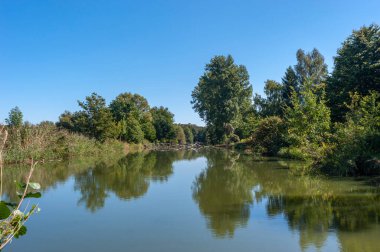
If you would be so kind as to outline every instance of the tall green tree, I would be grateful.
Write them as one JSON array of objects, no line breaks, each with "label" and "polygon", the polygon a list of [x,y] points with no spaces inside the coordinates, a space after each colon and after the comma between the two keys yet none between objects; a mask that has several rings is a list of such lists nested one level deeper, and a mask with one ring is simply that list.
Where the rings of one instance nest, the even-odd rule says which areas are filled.
[{"label": "tall green tree", "polygon": [[20,109],[16,106],[10,110],[8,118],[6,119],[5,120],[8,125],[12,127],[18,127],[22,126],[23,122],[23,115]]},{"label": "tall green tree", "polygon": [[83,109],[79,113],[81,116],[81,120],[84,120],[84,127],[87,127],[87,131],[90,136],[98,139],[99,140],[104,140],[108,138],[115,138],[119,135],[119,131],[117,125],[113,119],[112,114],[110,110],[106,105],[105,99],[97,94],[93,92],[91,95],[86,97],[85,102],[78,101],[79,106]]},{"label": "tall green tree", "polygon": [[125,131],[123,135],[122,133],[122,139],[128,142],[129,143],[141,143],[144,139],[144,133],[142,129],[141,128],[140,124],[136,118],[132,116],[130,116],[125,119],[125,121],[123,129],[125,126]]},{"label": "tall green tree", "polygon": [[282,99],[283,101],[285,106],[291,106],[291,102],[292,92],[294,91],[298,92],[299,88],[298,82],[297,81],[297,77],[296,73],[290,65],[286,70],[284,77],[282,79],[282,86],[283,84],[282,93]]},{"label": "tall green tree", "polygon": [[62,128],[68,129],[69,130],[73,130],[74,126],[73,119],[73,114],[69,111],[64,111],[59,117],[59,119],[57,123],[56,122],[57,127]]},{"label": "tall green tree", "polygon": [[176,142],[179,144],[186,144],[186,136],[183,128],[179,125],[175,125],[175,130]]},{"label": "tall green tree", "polygon": [[294,91],[292,97],[292,106],[287,107],[285,116],[287,127],[287,136],[290,146],[299,150],[305,158],[315,157],[319,155],[318,151],[328,139],[331,121],[330,120],[330,111],[326,104],[324,92],[320,97],[317,93],[321,89],[316,88],[311,81],[306,81],[299,94]]},{"label": "tall green tree", "polygon": [[192,129],[187,125],[185,125],[181,127],[183,128],[186,140],[186,143],[192,144],[194,141],[194,137]]},{"label": "tall green tree", "polygon": [[264,117],[273,116],[280,116],[282,115],[284,103],[283,102],[283,88],[282,84],[277,82],[273,80],[266,80],[264,88],[264,92],[266,96],[266,98],[261,97],[260,95],[256,94],[254,98],[254,103],[256,111],[258,112],[260,116]]},{"label": "tall green tree", "polygon": [[338,48],[337,55],[334,59],[334,69],[330,78],[327,84],[327,93],[329,104],[332,110],[332,116],[334,121],[342,121],[346,118],[344,116],[348,109],[346,105],[350,103],[350,92],[355,92],[363,96],[368,95],[372,91],[380,92],[380,26],[373,24],[372,25],[363,27],[353,32],[342,44],[341,48]]},{"label": "tall green tree", "polygon": [[119,120],[125,119],[129,116],[132,116],[140,122],[141,122],[146,113],[149,113],[150,109],[148,102],[143,96],[137,94],[127,93],[122,93],[115,98],[110,104],[110,109],[116,121],[121,121]]},{"label": "tall green tree", "polygon": [[112,113],[115,120],[119,122],[124,120],[125,123],[121,124],[127,126],[129,123],[134,124],[129,127],[137,127],[141,129],[144,135],[143,137],[150,141],[154,141],[156,138],[156,133],[153,124],[153,120],[152,116],[150,112],[150,107],[148,101],[142,96],[137,94],[127,93],[122,93],[113,100],[110,105],[110,109]]},{"label": "tall green tree", "polygon": [[346,116],[346,120],[342,123],[335,123],[333,140],[333,144],[329,145],[329,149],[322,161],[318,165],[323,171],[337,175],[375,175],[380,173],[379,159],[380,147],[380,93],[372,91],[368,95],[363,97],[356,93],[351,93],[351,104],[347,106],[348,110]]},{"label": "tall green tree", "polygon": [[159,107],[153,107],[151,110],[152,117],[153,119],[153,123],[156,133],[157,140],[162,141],[169,141],[175,139],[174,119],[174,115],[167,109],[169,108]]},{"label": "tall green tree", "polygon": [[306,53],[301,49],[298,50],[296,54],[297,59],[297,63],[294,67],[297,77],[298,82],[301,87],[307,82],[313,85],[317,85],[325,82],[328,76],[328,72],[327,65],[325,64],[323,55],[315,48],[310,52]]},{"label": "tall green tree", "polygon": [[225,124],[230,124],[236,129],[242,121],[242,114],[251,107],[252,87],[249,81],[249,76],[245,66],[235,64],[231,55],[228,56],[217,56],[211,59],[210,63],[206,65],[204,74],[200,78],[198,84],[192,92],[192,104],[194,109],[206,123],[209,136],[212,143],[218,143],[223,142],[226,137],[226,133],[224,129]]}]

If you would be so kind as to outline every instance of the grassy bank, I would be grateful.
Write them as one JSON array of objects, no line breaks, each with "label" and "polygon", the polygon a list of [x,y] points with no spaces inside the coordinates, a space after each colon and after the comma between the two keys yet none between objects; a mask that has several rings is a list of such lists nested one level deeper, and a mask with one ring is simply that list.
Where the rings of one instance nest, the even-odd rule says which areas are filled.
[{"label": "grassy bank", "polygon": [[124,153],[124,148],[123,143],[115,140],[109,140],[102,142],[97,141],[79,134],[71,133],[65,130],[58,129],[54,124],[46,123],[42,123],[37,125],[30,125],[26,124],[21,127],[8,128],[8,138],[3,153],[5,163],[22,163],[27,162],[31,159],[44,161],[48,161],[69,159],[75,157],[96,157],[113,154]]}]

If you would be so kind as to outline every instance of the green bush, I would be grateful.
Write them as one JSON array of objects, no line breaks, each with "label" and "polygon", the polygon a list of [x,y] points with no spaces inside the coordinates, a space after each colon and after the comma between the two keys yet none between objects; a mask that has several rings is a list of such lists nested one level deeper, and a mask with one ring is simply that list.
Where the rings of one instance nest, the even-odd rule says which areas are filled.
[{"label": "green bush", "polygon": [[338,175],[369,175],[380,174],[380,111],[380,94],[377,92],[371,92],[370,95],[362,97],[357,94],[351,95],[352,99],[352,103],[349,107],[350,111],[347,115],[345,123],[337,123],[335,126],[335,133],[333,137],[333,143],[326,150],[323,157],[319,160],[315,160],[315,166],[328,173]]},{"label": "green bush", "polygon": [[263,119],[260,121],[258,126],[252,137],[252,144],[254,152],[269,155],[276,155],[280,149],[280,148],[284,146],[284,137],[285,125],[282,119],[276,116],[272,116]]}]

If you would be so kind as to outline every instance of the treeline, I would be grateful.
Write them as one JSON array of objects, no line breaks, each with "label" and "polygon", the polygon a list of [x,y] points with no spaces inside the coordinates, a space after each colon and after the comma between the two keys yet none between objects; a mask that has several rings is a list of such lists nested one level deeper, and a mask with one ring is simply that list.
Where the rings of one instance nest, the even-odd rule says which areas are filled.
[{"label": "treeline", "polygon": [[148,142],[153,143],[158,142],[184,144],[204,141],[204,128],[191,124],[174,124],[174,114],[164,107],[150,107],[148,101],[142,96],[137,94],[125,93],[120,94],[107,106],[105,99],[96,93],[92,93],[91,95],[86,97],[84,101],[78,101],[78,105],[82,109],[73,113],[66,111],[60,116],[57,125],[60,128],[85,135],[103,142],[108,139],[116,139],[130,143],[139,143]]},{"label": "treeline", "polygon": [[334,67],[332,73],[328,73],[328,68],[321,53],[315,48],[311,53],[299,49],[296,54],[297,64],[287,68],[281,82],[270,80],[266,81],[264,89],[265,97],[253,93],[247,69],[243,66],[235,64],[231,56],[215,56],[207,66],[192,94],[192,103],[195,110],[206,123],[206,139],[213,144],[245,143],[258,154],[277,155],[313,161],[312,168],[340,175],[355,175],[380,173],[380,42],[380,27],[374,24],[355,31],[343,42],[334,59]]},{"label": "treeline", "polygon": [[[107,106],[104,98],[95,93],[78,102],[80,110],[73,113],[66,111],[61,114],[57,123],[46,121],[36,124],[32,124],[23,120],[23,114],[18,107],[13,108],[9,113],[4,130],[8,131],[8,135],[4,151],[4,162],[25,162],[31,159],[44,160],[55,160],[76,157],[100,156],[114,154],[122,154],[124,150],[123,143],[130,143],[143,144],[148,147],[152,144],[162,142],[176,144],[189,144],[205,141],[204,128],[191,124],[174,124],[174,115],[165,107],[150,107],[146,99],[138,94],[124,93],[119,95]],[[0,140],[2,141],[5,135],[0,132]]]}]

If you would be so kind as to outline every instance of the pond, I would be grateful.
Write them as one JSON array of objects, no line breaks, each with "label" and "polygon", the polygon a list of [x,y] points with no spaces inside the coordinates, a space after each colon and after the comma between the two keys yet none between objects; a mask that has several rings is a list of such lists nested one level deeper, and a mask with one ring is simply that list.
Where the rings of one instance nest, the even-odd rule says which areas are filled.
[{"label": "pond", "polygon": [[[28,230],[26,235],[14,240],[4,251],[53,251],[58,252],[63,251],[209,251],[380,251],[380,190],[365,179],[360,180],[302,176],[291,173],[292,168],[303,164],[295,162],[274,160],[256,161],[250,156],[233,152],[212,150],[134,153],[121,158],[38,165],[33,175],[33,181],[40,182],[43,189],[43,197],[31,201],[39,204],[41,212],[33,216],[26,224]],[[13,180],[20,180],[22,173],[27,173],[27,168],[7,166],[4,172],[3,184],[4,198],[16,198]]]}]

